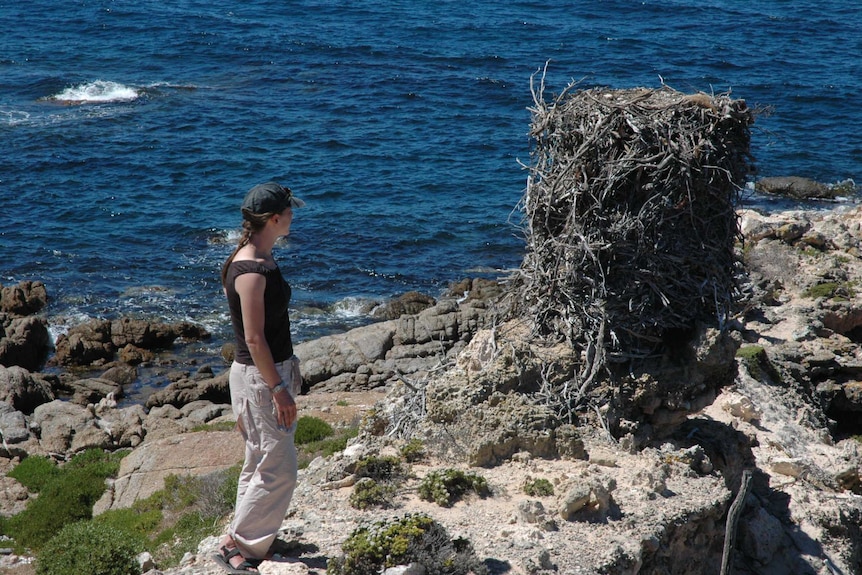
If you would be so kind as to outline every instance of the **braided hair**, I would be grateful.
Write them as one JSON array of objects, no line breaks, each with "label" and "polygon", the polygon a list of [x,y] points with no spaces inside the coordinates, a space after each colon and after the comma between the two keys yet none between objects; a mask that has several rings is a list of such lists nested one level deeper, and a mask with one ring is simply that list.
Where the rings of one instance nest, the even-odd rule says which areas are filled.
[{"label": "braided hair", "polygon": [[228,268],[240,249],[247,245],[254,234],[260,232],[265,226],[267,222],[275,213],[270,212],[262,214],[255,214],[246,210],[242,210],[243,216],[242,229],[242,233],[238,241],[238,245],[224,263],[221,269],[221,279],[224,288],[226,285]]}]

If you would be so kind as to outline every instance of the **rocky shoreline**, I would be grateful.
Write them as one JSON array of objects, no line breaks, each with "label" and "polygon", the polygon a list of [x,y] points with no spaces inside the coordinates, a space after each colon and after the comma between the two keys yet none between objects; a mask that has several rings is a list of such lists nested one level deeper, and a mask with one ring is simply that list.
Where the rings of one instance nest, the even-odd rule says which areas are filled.
[{"label": "rocky shoreline", "polygon": [[[418,510],[433,516],[454,535],[470,539],[492,573],[715,573],[720,562],[728,509],[747,469],[754,477],[737,529],[736,573],[862,573],[862,422],[862,282],[862,208],[837,205],[829,211],[790,211],[767,215],[741,209],[744,306],[722,330],[704,328],[690,345],[694,362],[674,371],[633,373],[629,397],[610,412],[584,415],[577,425],[566,424],[531,397],[552,363],[562,374],[574,360],[566,350],[531,342],[525,325],[497,318],[493,304],[501,286],[480,280],[464,281],[438,302],[414,293],[390,304],[388,320],[298,345],[308,399],[373,391],[382,402],[367,407],[380,424],[367,426],[344,454],[315,462],[301,473],[299,487],[283,529],[284,535],[315,546],[316,551],[291,560],[264,562],[263,574],[321,573],[346,536],[361,522]],[[113,486],[96,509],[122,508],[156,490],[169,472],[205,473],[235,464],[243,450],[232,432],[191,432],[199,424],[231,420],[224,365],[158,365],[160,350],[208,338],[205,332],[190,324],[167,325],[137,320],[91,321],[71,329],[48,350],[47,326],[38,314],[47,301],[47,287],[36,281],[3,287],[0,297],[0,406],[2,514],[18,513],[31,495],[4,473],[29,453],[62,458],[87,448],[133,448]],[[412,470],[418,479],[436,468],[455,465],[479,470],[489,478],[493,496],[441,508],[419,499],[411,483],[400,493],[398,509],[361,511],[349,506],[349,481],[340,489],[322,488],[350,476],[351,464],[364,455],[392,453],[409,437],[421,438],[435,455]],[[141,404],[124,405],[122,397],[141,369],[160,369],[164,383]],[[171,574],[216,574],[219,568],[208,559],[216,540],[207,540]],[[550,478],[556,495],[530,498],[521,489],[525,476]],[[37,371],[47,358],[59,374]],[[227,346],[217,356],[224,363],[232,356]]]}]

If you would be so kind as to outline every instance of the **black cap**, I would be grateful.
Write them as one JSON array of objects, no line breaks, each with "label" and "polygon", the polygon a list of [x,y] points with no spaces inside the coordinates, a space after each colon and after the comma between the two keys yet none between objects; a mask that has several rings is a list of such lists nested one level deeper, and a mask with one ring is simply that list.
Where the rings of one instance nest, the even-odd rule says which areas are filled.
[{"label": "black cap", "polygon": [[294,196],[289,188],[283,186],[273,181],[254,186],[246,195],[242,204],[242,211],[246,211],[254,214],[275,213],[279,213],[288,207],[293,207],[297,208],[305,206],[304,201]]}]

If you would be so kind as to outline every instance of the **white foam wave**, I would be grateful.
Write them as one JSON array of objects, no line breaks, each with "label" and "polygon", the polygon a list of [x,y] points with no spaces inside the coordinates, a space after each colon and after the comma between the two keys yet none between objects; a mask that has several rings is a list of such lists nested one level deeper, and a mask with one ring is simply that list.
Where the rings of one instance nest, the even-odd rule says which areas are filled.
[{"label": "white foam wave", "polygon": [[242,234],[242,229],[231,229],[224,232],[224,243],[230,243],[232,244],[238,241]]},{"label": "white foam wave", "polygon": [[354,297],[348,297],[337,302],[333,306],[333,312],[337,317],[348,318],[364,317],[368,316],[370,309],[373,308],[373,301],[366,298]]},{"label": "white foam wave", "polygon": [[67,103],[95,103],[118,102],[129,102],[138,98],[140,94],[136,88],[110,81],[97,80],[96,81],[67,88],[58,94],[51,96],[49,100]]},{"label": "white foam wave", "polygon": [[16,126],[17,125],[24,124],[30,120],[30,114],[26,112],[6,109],[0,109],[0,125]]}]

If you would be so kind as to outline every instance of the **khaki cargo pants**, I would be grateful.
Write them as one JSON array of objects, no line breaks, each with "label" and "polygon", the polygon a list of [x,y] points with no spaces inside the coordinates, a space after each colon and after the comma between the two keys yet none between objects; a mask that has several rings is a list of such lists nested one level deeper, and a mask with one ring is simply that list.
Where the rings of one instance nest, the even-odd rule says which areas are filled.
[{"label": "khaki cargo pants", "polygon": [[[229,377],[232,408],[238,428],[245,440],[245,459],[239,478],[235,512],[228,531],[245,559],[263,559],[282,524],[290,503],[297,479],[297,456],[294,442],[295,422],[289,430],[278,426],[273,410],[272,393],[256,367],[233,362]],[[291,395],[296,398],[300,392],[301,384],[298,358],[294,357],[275,365],[284,382],[288,382]]]}]

